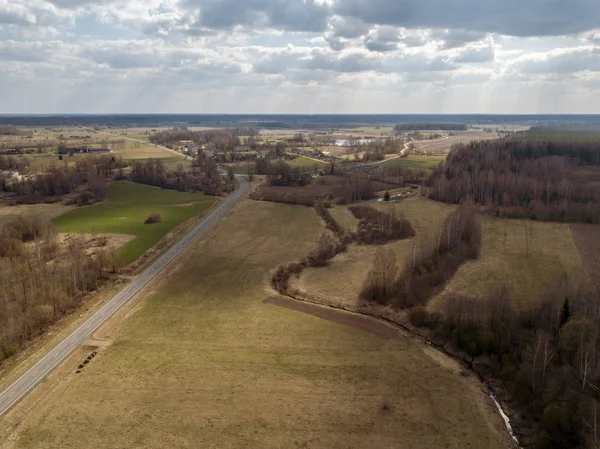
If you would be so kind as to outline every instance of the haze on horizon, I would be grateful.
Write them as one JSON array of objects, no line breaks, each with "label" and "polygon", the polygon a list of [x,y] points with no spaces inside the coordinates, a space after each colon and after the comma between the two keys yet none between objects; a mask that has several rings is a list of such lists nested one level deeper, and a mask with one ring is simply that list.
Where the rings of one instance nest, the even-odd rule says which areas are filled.
[{"label": "haze on horizon", "polygon": [[0,113],[449,113],[599,113],[600,99],[600,3],[596,0],[546,1],[438,0],[0,0]]}]

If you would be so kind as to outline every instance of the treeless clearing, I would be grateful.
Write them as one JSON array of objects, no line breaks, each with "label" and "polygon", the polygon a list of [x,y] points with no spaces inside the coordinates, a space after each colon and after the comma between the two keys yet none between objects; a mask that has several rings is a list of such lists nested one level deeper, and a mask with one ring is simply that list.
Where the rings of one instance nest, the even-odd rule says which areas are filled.
[{"label": "treeless clearing", "polygon": [[10,206],[0,203],[0,224],[5,223],[10,220],[19,215],[38,215],[46,219],[50,220],[74,209],[74,206],[65,206],[60,203],[27,205],[20,205]]},{"label": "treeless clearing", "polygon": [[343,206],[336,206],[328,209],[331,214],[338,223],[345,229],[350,232],[355,232],[359,221],[357,218],[356,219],[347,207]]},{"label": "treeless clearing", "polygon": [[417,150],[428,153],[445,153],[449,152],[452,146],[459,143],[467,143],[478,140],[489,140],[498,138],[498,134],[494,133],[487,133],[483,132],[481,133],[473,133],[456,135],[441,139],[430,141],[414,141]]},{"label": "treeless clearing", "polygon": [[117,157],[119,156],[125,159],[147,159],[151,158],[158,159],[172,159],[174,155],[172,153],[157,147],[151,144],[139,142],[127,139],[124,139],[123,143],[115,144],[111,144],[111,149]]},{"label": "treeless clearing", "polygon": [[590,278],[597,290],[600,290],[600,225],[582,224],[571,224],[571,231],[578,250],[585,267]]},{"label": "treeless clearing", "polygon": [[[109,334],[114,343],[103,349],[81,374],[68,374],[24,415],[19,415],[22,404],[13,409],[0,423],[3,447],[110,447],[299,447],[506,448],[507,444],[500,419],[470,387],[469,380],[431,359],[410,339],[383,340],[365,332],[264,303],[266,276],[277,264],[298,259],[313,248],[315,239],[324,229],[313,209],[278,204],[243,201],[178,261],[178,270],[171,270],[164,285],[120,328]],[[74,370],[80,361],[74,357],[69,362]],[[105,340],[106,331],[101,330],[96,337]]]},{"label": "treeless clearing", "polygon": [[512,288],[519,303],[524,306],[530,301],[538,299],[541,294],[557,287],[560,282],[576,288],[589,282],[568,224],[560,223],[497,219],[487,216],[479,216],[483,229],[483,245],[479,259],[464,263],[459,269],[442,294],[432,302],[432,307],[438,305],[444,294],[452,292],[475,297],[484,297],[495,289],[507,284]]}]

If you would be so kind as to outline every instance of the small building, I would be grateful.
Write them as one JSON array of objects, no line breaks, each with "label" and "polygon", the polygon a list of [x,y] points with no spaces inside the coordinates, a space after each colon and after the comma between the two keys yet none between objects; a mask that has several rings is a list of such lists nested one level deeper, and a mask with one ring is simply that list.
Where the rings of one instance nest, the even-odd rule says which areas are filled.
[{"label": "small building", "polygon": [[239,146],[235,146],[233,150],[233,151],[238,153],[243,152],[248,152],[250,151],[250,147],[248,146],[243,145]]}]

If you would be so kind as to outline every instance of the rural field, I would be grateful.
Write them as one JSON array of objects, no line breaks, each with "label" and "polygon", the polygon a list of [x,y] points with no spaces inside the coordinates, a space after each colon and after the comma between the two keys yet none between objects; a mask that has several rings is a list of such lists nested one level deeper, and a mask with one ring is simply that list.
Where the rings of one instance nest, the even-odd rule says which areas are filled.
[{"label": "rural field", "polygon": [[498,133],[477,132],[475,133],[469,133],[450,136],[443,139],[439,139],[430,141],[415,141],[416,150],[421,152],[438,154],[439,153],[448,153],[453,145],[461,143],[468,143],[473,141],[494,139],[498,138]]},{"label": "rural field", "polygon": [[445,156],[441,155],[418,155],[410,154],[406,157],[396,157],[382,162],[380,166],[385,167],[403,166],[414,169],[418,169],[429,170],[445,160]]},{"label": "rural field", "polygon": [[[137,236],[134,240],[124,245],[119,251],[123,264],[128,264],[136,260],[176,226],[208,209],[214,203],[214,197],[191,193],[185,193],[125,182],[113,182],[108,185],[107,201],[96,205],[74,209],[54,219],[53,224],[58,232],[85,233],[127,234]],[[153,224],[143,224],[147,217],[155,213],[160,214],[162,222]]]},{"label": "rural field", "polygon": [[286,447],[509,448],[503,424],[482,388],[453,365],[411,338],[383,339],[363,331],[263,302],[270,295],[267,278],[277,264],[298,259],[313,248],[317,237],[324,227],[312,208],[243,200],[215,227],[183,255],[144,302],[129,311],[119,325],[103,327],[94,337],[103,344],[96,358],[79,374],[73,373],[79,361],[73,356],[66,363],[73,371],[42,385],[57,381],[38,404],[20,416],[29,399],[15,409],[0,424],[0,441],[3,448],[220,447]]},{"label": "rural field", "polygon": [[[462,265],[447,285],[443,292],[430,302],[429,307],[436,309],[442,304],[444,295],[450,293],[457,293],[474,297],[482,297],[507,284],[513,291],[520,306],[525,306],[539,298],[540,294],[560,284],[567,284],[576,288],[587,283],[588,279],[568,224],[499,219],[479,214],[478,219],[483,227],[483,244],[480,258]],[[346,252],[335,257],[327,268],[306,268],[298,280],[294,280],[292,285],[311,298],[341,306],[356,307],[361,289],[377,252],[378,246],[363,246],[352,244]],[[417,238],[387,243],[385,247],[393,250],[396,255],[400,269],[409,261],[415,248],[427,241],[436,240],[445,217],[455,207],[420,197],[413,197],[394,204],[370,203],[383,210],[393,208],[407,218],[416,230]],[[345,229],[354,230],[358,222],[345,207],[339,206],[331,210],[332,214]]]}]

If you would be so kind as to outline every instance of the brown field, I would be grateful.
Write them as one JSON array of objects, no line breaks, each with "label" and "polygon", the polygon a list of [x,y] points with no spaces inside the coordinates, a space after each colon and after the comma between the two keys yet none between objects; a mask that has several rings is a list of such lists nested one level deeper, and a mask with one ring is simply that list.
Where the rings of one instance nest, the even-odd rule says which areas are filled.
[{"label": "brown field", "polygon": [[[310,298],[333,305],[354,308],[358,306],[358,298],[363,284],[368,272],[371,268],[375,255],[380,245],[374,246],[352,244],[348,248],[348,252],[337,255],[326,268],[306,268],[300,278],[292,280],[292,287],[298,289]],[[382,247],[393,250],[397,258],[399,267],[402,267],[405,261],[412,254],[415,244],[423,239],[432,238],[438,234],[442,222],[453,207],[421,197],[413,197],[397,203],[388,204],[369,202],[374,207],[384,209],[394,208],[399,214],[403,214],[411,223],[417,234],[417,238],[388,243]],[[338,206],[330,210],[335,219],[340,219],[339,223],[346,228],[354,231],[358,222],[345,206]]]},{"label": "brown field", "polygon": [[[326,175],[319,178],[308,185],[303,187],[279,186],[273,186],[265,184],[257,187],[253,193],[253,199],[280,202],[310,206],[314,205],[315,201],[320,198],[328,198],[332,199],[340,196],[344,181],[343,177]],[[373,181],[373,188],[378,191],[394,188],[396,185]]]},{"label": "brown field", "polygon": [[572,224],[571,229],[573,237],[580,255],[588,274],[596,289],[600,291],[600,225],[582,224]]},{"label": "brown field", "polygon": [[[506,284],[512,289],[519,304],[525,304],[536,299],[547,290],[562,284],[575,288],[588,282],[568,224],[496,219],[486,215],[480,215],[479,220],[483,227],[483,244],[481,256],[477,260],[463,264],[443,292],[430,302],[430,307],[439,308],[445,294],[457,293],[481,298]],[[351,245],[347,252],[336,256],[327,268],[307,268],[298,280],[293,280],[292,285],[311,298],[335,305],[354,307],[358,304],[357,299],[378,247]],[[395,251],[400,269],[410,258],[416,246],[437,238],[442,221],[453,207],[421,197],[415,197],[393,204],[377,203],[376,207],[383,208],[393,207],[411,221],[418,236],[414,239],[394,242],[383,245]],[[336,218],[341,217],[345,227],[350,223],[336,207],[332,212]]]},{"label": "brown field", "polygon": [[46,219],[50,220],[67,212],[75,208],[74,206],[66,206],[59,203],[49,204],[23,205],[10,206],[0,202],[0,224],[9,221],[18,215],[38,215]]},{"label": "brown field", "polygon": [[356,329],[262,302],[270,294],[266,282],[267,273],[279,263],[295,260],[311,249],[323,226],[312,209],[278,204],[243,201],[201,240],[194,244],[163,277],[147,300],[123,312],[95,335],[88,348],[101,346],[97,357],[79,374],[73,373],[86,349],[77,352],[0,422],[0,445],[5,448],[217,447],[222,448],[252,447],[379,448],[508,448],[504,425],[480,385],[408,338],[384,339]]},{"label": "brown field", "polygon": [[460,143],[467,143],[478,140],[488,140],[498,138],[498,134],[494,133],[483,133],[471,133],[452,136],[442,139],[430,141],[414,141],[417,151],[428,153],[446,153],[450,151],[452,145]]},{"label": "brown field", "polygon": [[347,207],[343,206],[336,206],[329,209],[329,211],[331,214],[340,225],[348,231],[352,232],[356,231],[359,220],[356,218],[354,216]]}]

